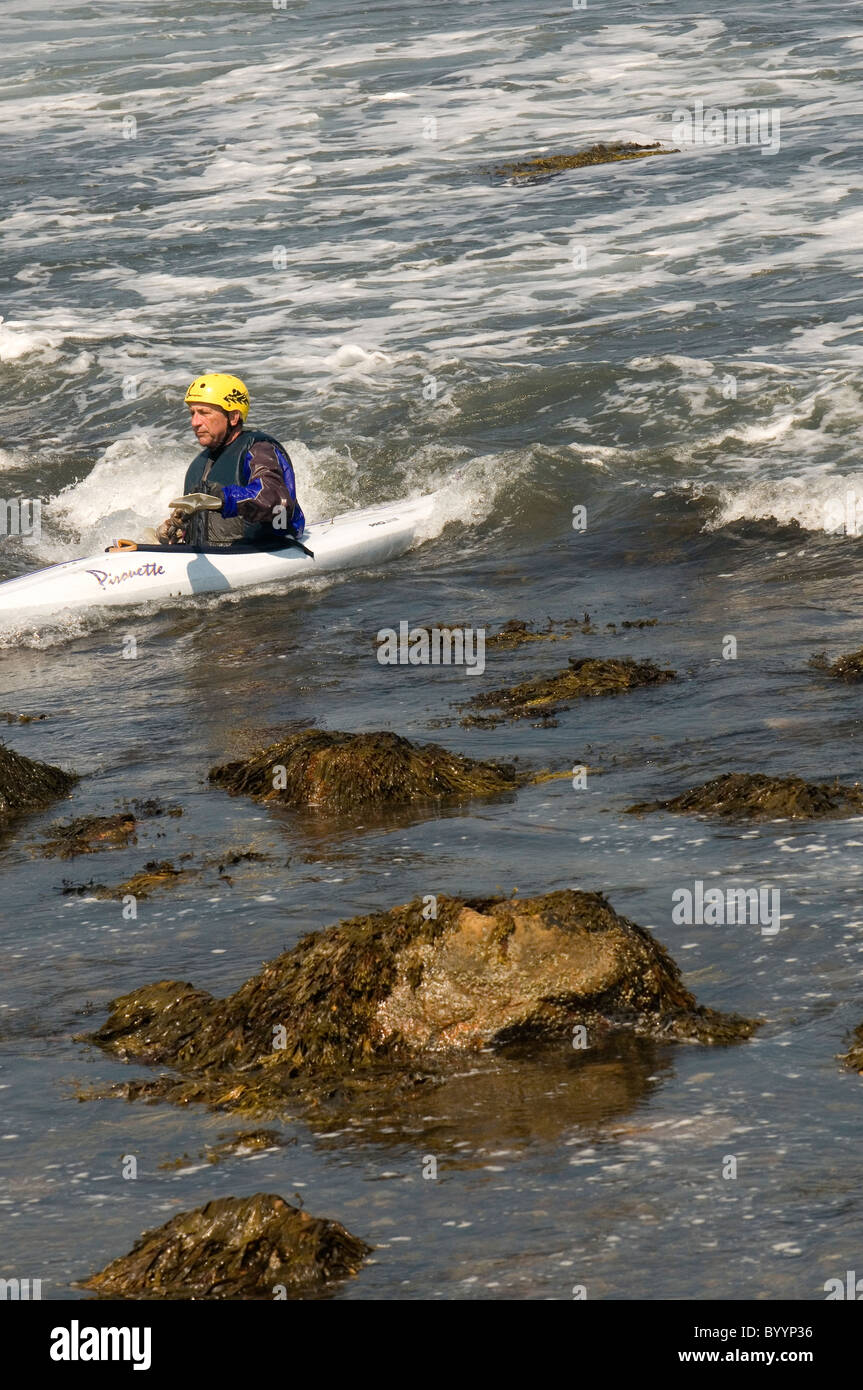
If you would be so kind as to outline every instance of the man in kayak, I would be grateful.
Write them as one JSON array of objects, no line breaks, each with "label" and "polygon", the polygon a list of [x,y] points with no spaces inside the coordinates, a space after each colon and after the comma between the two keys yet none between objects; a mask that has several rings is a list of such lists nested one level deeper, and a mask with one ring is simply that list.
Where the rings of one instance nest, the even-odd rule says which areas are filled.
[{"label": "man in kayak", "polygon": [[271,549],[304,532],[305,518],[297,501],[294,472],[288,454],[273,436],[245,427],[250,404],[249,393],[240,378],[222,373],[207,373],[194,380],[184,398],[189,408],[191,426],[202,448],[185,473],[184,494],[170,518],[155,531],[161,545],[184,544],[198,548],[225,547],[242,544]]}]

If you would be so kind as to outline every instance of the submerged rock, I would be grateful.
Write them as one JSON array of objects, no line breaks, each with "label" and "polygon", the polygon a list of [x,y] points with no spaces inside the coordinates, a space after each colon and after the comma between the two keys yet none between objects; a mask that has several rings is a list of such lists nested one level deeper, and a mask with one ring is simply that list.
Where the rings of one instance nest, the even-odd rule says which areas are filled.
[{"label": "submerged rock", "polygon": [[115,1000],[108,1021],[89,1039],[126,1061],[168,1065],[184,1075],[128,1088],[126,1093],[186,1102],[192,1099],[255,1113],[280,1109],[319,1075],[324,1085],[349,1070],[402,1064],[434,1071],[435,1059],[522,1041],[565,1037],[575,1024],[631,1028],[655,1038],[725,1044],[749,1037],[756,1023],[699,1006],[682,984],[679,968],[653,936],[615,912],[601,894],[565,890],[526,900],[496,898],[468,900],[437,896],[433,919],[424,900],[347,921],[307,937],[267,965],[227,999],[219,1000],[185,982],[159,981]]},{"label": "submerged rock", "polygon": [[582,657],[572,657],[568,669],[552,675],[536,677],[511,687],[480,693],[467,702],[467,706],[479,708],[499,707],[501,713],[485,717],[469,716],[461,721],[466,725],[493,725],[502,721],[549,716],[568,708],[568,700],[615,695],[631,689],[662,683],[676,678],[676,673],[659,667],[649,661],[636,661],[631,658],[598,659]]},{"label": "submerged rock", "polygon": [[361,734],[309,730],[274,744],[245,759],[212,768],[208,780],[236,794],[245,794],[257,800],[337,815],[368,806],[390,806],[430,800],[455,800],[512,791],[518,784],[514,767],[475,760],[451,752],[435,744],[418,745],[389,731]]},{"label": "submerged rock", "polygon": [[538,631],[534,629],[533,625],[523,620],[513,619],[505,623],[500,631],[485,639],[486,650],[513,650],[529,642],[548,640],[565,640],[565,634],[558,634],[553,631],[551,619],[545,629]]},{"label": "submerged rock", "polygon": [[[204,861],[200,867],[189,865],[180,869],[169,861],[148,861],[143,868],[122,883],[110,885],[97,882],[92,878],[85,882],[75,882],[65,878],[62,883],[62,893],[106,899],[117,899],[129,895],[148,898],[155,890],[172,887],[212,870],[217,871],[219,883],[233,886],[235,879],[227,872],[227,868],[266,862],[271,856],[252,849],[231,851],[216,858]],[[93,852],[109,845],[95,844],[91,849],[72,852]],[[181,862],[191,860],[191,853],[179,855]]]},{"label": "submerged rock", "polygon": [[216,1164],[231,1156],[242,1155],[270,1150],[282,1147],[289,1143],[296,1144],[296,1138],[286,1141],[280,1131],[271,1129],[258,1129],[234,1133],[223,1138],[222,1142],[203,1151],[199,1156],[206,1158],[209,1163]]},{"label": "submerged rock", "polygon": [[144,1233],[128,1254],[115,1260],[79,1285],[110,1297],[186,1299],[269,1299],[303,1295],[324,1290],[330,1283],[355,1275],[372,1248],[334,1221],[314,1217],[273,1195],[257,1194],[248,1198],[222,1197],[192,1211],[180,1213],[160,1227]]},{"label": "submerged rock", "polygon": [[124,882],[114,887],[106,887],[96,895],[111,898],[132,895],[139,898],[148,897],[155,889],[168,886],[174,886],[179,880],[188,876],[193,871],[178,869],[170,861],[148,861],[144,868]]},{"label": "submerged rock", "polygon": [[173,818],[183,816],[182,807],[167,807],[158,799],[134,800],[117,813],[107,816],[83,816],[50,827],[52,832],[40,847],[42,855],[70,858],[114,848],[125,848],[136,842],[137,829],[140,821],[165,816]]},{"label": "submerged rock", "polygon": [[763,774],[727,773],[670,799],[636,804],[626,808],[629,813],[665,811],[757,820],[839,818],[860,814],[863,810],[863,789],[856,784],[849,786],[809,783],[798,777],[771,777]]},{"label": "submerged rock", "polygon": [[77,776],[52,765],[29,759],[0,744],[0,822],[7,818],[46,806],[52,801],[66,794],[78,780]]},{"label": "submerged rock", "polygon": [[863,647],[841,656],[831,664],[824,657],[815,659],[810,663],[835,678],[848,682],[855,682],[863,680]]},{"label": "submerged rock", "polygon": [[[585,611],[581,619],[574,618],[558,619],[548,618],[546,626],[540,630],[526,620],[510,619],[497,633],[485,639],[486,650],[513,650],[526,643],[544,640],[548,641],[565,640],[577,632],[586,635],[596,635],[598,631],[589,613]],[[621,629],[642,629],[658,625],[659,620],[654,617],[634,620],[625,620],[620,623]],[[605,625],[606,629],[617,631],[618,624],[611,622]]]},{"label": "submerged rock", "polygon": [[863,1073],[863,1023],[854,1030],[852,1045],[847,1053],[841,1058],[845,1065],[859,1073]]},{"label": "submerged rock", "polygon": [[120,898],[131,895],[140,898],[147,898],[157,889],[176,885],[180,880],[189,876],[192,871],[179,869],[168,861],[148,861],[144,869],[133,875],[127,880],[120,884],[112,886],[94,883],[92,879],[86,884],[74,884],[67,880],[63,881],[63,893],[89,894],[97,898],[106,899]]},{"label": "submerged rock", "polygon": [[[215,1165],[231,1157],[243,1157],[249,1154],[275,1149],[289,1144],[296,1144],[296,1138],[286,1141],[280,1131],[271,1129],[258,1129],[238,1132],[224,1137],[222,1142],[199,1151],[196,1157]],[[180,1157],[159,1164],[160,1170],[175,1170],[191,1164],[195,1161],[187,1152]]]},{"label": "submerged rock", "polygon": [[136,841],[137,819],[131,812],[122,812],[111,816],[86,816],[52,827],[54,833],[41,844],[40,851],[44,856],[57,856],[61,858],[71,858],[111,848],[125,848]]},{"label": "submerged rock", "polygon": [[663,147],[658,141],[646,145],[633,142],[613,142],[609,144],[601,142],[575,153],[539,156],[519,162],[506,162],[493,170],[496,175],[515,179],[521,182],[533,182],[542,181],[570,169],[648,157],[680,151]]},{"label": "submerged rock", "polygon": [[[512,619],[505,623],[499,632],[485,639],[486,649],[497,650],[513,650],[527,643],[537,641],[554,641],[565,640],[576,631],[586,634],[594,634],[596,630],[591,621],[589,613],[585,612],[582,619],[570,619],[556,620],[549,617],[545,628],[537,630],[534,625],[524,620]],[[560,627],[563,631],[555,632],[555,627]]]}]

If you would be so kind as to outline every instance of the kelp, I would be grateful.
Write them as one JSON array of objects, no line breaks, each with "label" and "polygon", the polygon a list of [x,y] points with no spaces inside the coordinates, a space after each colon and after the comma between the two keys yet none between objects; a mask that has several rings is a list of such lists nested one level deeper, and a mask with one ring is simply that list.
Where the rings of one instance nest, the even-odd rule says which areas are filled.
[{"label": "kelp", "polygon": [[841,1059],[847,1068],[863,1074],[863,1023],[854,1030],[852,1043],[848,1051]]},{"label": "kelp", "polygon": [[104,850],[125,848],[135,843],[138,820],[131,812],[121,812],[110,816],[84,816],[52,827],[48,837],[40,846],[40,852],[44,857],[55,856],[66,859],[94,853]]},{"label": "kelp", "polygon": [[681,151],[662,146],[659,141],[648,144],[618,141],[609,143],[600,142],[574,153],[542,155],[515,162],[505,162],[492,170],[496,176],[510,178],[522,183],[543,181],[569,170],[649,157]]},{"label": "kelp", "polygon": [[549,618],[544,628],[540,629],[528,621],[517,619],[511,619],[504,624],[500,631],[485,639],[486,650],[514,650],[527,643],[538,641],[555,641],[566,640],[577,631],[585,635],[595,633],[596,629],[593,625],[589,614],[585,612],[582,619],[567,619],[557,620]]},{"label": "kelp", "polygon": [[765,774],[727,773],[669,799],[638,803],[627,808],[628,813],[639,814],[661,811],[688,814],[705,814],[729,819],[752,820],[841,818],[863,813],[863,790],[860,786],[807,782],[799,777],[773,777]]},{"label": "kelp", "polygon": [[677,673],[660,667],[649,661],[636,661],[631,658],[600,659],[584,657],[571,657],[567,669],[547,676],[538,676],[510,687],[478,693],[462,707],[485,709],[498,707],[499,713],[488,716],[467,716],[460,721],[466,726],[491,726],[504,721],[539,717],[545,719],[568,708],[568,702],[578,699],[618,695],[630,690],[659,684],[675,679]]},{"label": "kelp", "polygon": [[[230,1158],[283,1147],[288,1143],[296,1143],[296,1139],[287,1141],[280,1131],[272,1129],[257,1129],[237,1132],[222,1137],[221,1142],[198,1151],[197,1160],[205,1160],[214,1166]],[[159,1164],[160,1170],[175,1170],[196,1161],[185,1152],[182,1156]]]},{"label": "kelp", "polygon": [[227,1197],[216,1199],[192,1211],[179,1213],[162,1226],[144,1233],[126,1256],[121,1256],[78,1285],[106,1297],[144,1299],[267,1299],[308,1296],[357,1273],[372,1248],[337,1222],[312,1216],[272,1194],[258,1194],[246,1198]]},{"label": "kelp", "polygon": [[66,795],[78,780],[77,775],[65,771],[53,765],[29,759],[0,743],[0,825],[5,820],[32,810],[40,809],[60,797]]},{"label": "kelp", "polygon": [[836,659],[833,663],[829,663],[823,654],[812,659],[810,664],[836,679],[851,683],[863,680],[863,648],[845,654]]},{"label": "kelp", "polygon": [[402,805],[427,801],[452,801],[512,791],[519,783],[513,766],[474,760],[433,744],[418,745],[390,731],[359,734],[308,730],[266,747],[246,759],[217,766],[209,772],[209,781],[237,795],[246,795],[261,801],[335,816],[367,807]]}]

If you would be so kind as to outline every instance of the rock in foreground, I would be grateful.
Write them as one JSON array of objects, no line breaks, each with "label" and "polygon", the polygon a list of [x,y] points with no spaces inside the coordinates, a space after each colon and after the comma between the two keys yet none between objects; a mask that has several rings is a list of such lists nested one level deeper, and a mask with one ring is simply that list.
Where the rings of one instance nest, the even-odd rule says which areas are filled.
[{"label": "rock in foreground", "polygon": [[850,785],[808,783],[799,777],[771,777],[763,774],[727,773],[670,799],[636,804],[626,808],[631,813],[666,811],[755,820],[839,818],[863,814],[863,787]]},{"label": "rock in foreground", "polygon": [[42,808],[69,791],[78,779],[76,775],[68,773],[55,766],[26,758],[0,743],[0,821],[25,812]]},{"label": "rock in foreground", "polygon": [[257,800],[336,815],[371,806],[391,806],[431,800],[457,800],[514,790],[518,783],[513,767],[478,761],[451,752],[435,744],[417,745],[389,731],[360,734],[309,730],[265,748],[247,759],[213,767],[208,780],[235,794],[245,794]]},{"label": "rock in foreground", "polygon": [[371,1248],[336,1222],[312,1217],[276,1196],[259,1194],[246,1198],[223,1197],[190,1212],[180,1213],[159,1228],[144,1233],[129,1254],[116,1259],[81,1285],[110,1297],[185,1299],[268,1299],[303,1295],[323,1289],[328,1284],[355,1274]]},{"label": "rock in foreground", "polygon": [[725,1044],[748,1038],[756,1023],[701,1007],[682,983],[679,968],[652,935],[615,912],[601,894],[565,890],[526,900],[436,898],[437,917],[426,921],[424,900],[347,921],[308,936],[270,963],[225,1001],[187,984],[164,980],[114,1000],[109,1019],[90,1039],[125,1060],[172,1066],[184,1079],[146,1083],[134,1093],[262,1113],[283,1108],[287,1098],[319,1076],[397,1062],[434,1069],[435,1059],[517,1041],[565,1038],[575,1024],[628,1027],[653,1038]]}]

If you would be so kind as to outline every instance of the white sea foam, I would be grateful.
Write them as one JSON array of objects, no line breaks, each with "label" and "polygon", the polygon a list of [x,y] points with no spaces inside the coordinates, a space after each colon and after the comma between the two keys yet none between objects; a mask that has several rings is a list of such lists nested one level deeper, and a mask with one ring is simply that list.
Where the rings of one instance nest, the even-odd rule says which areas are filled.
[{"label": "white sea foam", "polygon": [[0,478],[11,472],[32,466],[33,459],[29,451],[23,448],[5,449],[0,447]]},{"label": "white sea foam", "polygon": [[0,617],[0,648],[29,648],[35,650],[46,650],[69,642],[93,632],[106,629],[117,618],[107,609],[100,610],[94,609],[73,612],[60,610],[46,617],[32,618]]},{"label": "white sea foam", "polygon": [[[110,402],[105,379],[118,378],[116,415],[106,403],[106,427],[125,429],[120,378],[138,375],[151,393],[177,389],[197,369],[188,344],[209,341],[220,300],[227,301],[217,329],[224,359],[272,399],[286,373],[315,399],[343,383],[357,393],[399,388],[440,355],[456,359],[459,371],[483,373],[489,362],[538,367],[568,347],[560,315],[577,314],[579,352],[601,360],[606,339],[632,341],[630,370],[649,379],[654,361],[679,371],[674,457],[682,463],[715,446],[731,471],[774,465],[773,446],[786,455],[806,429],[807,457],[835,448],[833,421],[800,423],[808,387],[780,400],[774,381],[759,380],[759,402],[721,430],[700,427],[714,413],[725,360],[703,320],[737,314],[751,290],[772,307],[750,342],[738,335],[735,370],[752,372],[768,357],[775,371],[860,363],[861,335],[853,289],[861,216],[836,122],[848,127],[863,110],[863,100],[839,69],[802,61],[798,41],[776,39],[766,67],[758,47],[728,45],[729,17],[694,18],[664,11],[590,25],[575,11],[546,30],[516,5],[503,3],[480,29],[384,20],[374,6],[359,40],[354,24],[328,26],[315,45],[285,44],[286,18],[270,13],[246,17],[223,47],[202,53],[203,21],[170,22],[170,52],[149,45],[158,25],[130,44],[129,14],[110,6],[98,20],[100,39],[114,35],[104,71],[91,67],[72,93],[63,83],[64,63],[87,42],[88,26],[64,15],[63,38],[29,34],[23,10],[10,20],[17,61],[34,66],[33,90],[0,85],[0,112],[29,137],[36,166],[49,129],[51,159],[92,171],[97,199],[68,182],[11,204],[2,225],[20,267],[8,325],[0,325],[0,356],[39,391],[47,363],[55,380],[100,402]],[[759,97],[781,106],[795,158],[780,153],[781,177],[751,179],[751,151],[709,147],[602,169],[573,171],[537,189],[496,184],[486,174],[501,159],[577,148],[598,139],[672,140],[672,110],[697,98],[747,108]],[[817,323],[805,304],[789,328],[788,277],[821,272],[837,276],[829,323]],[[609,391],[602,405],[647,418],[662,397]],[[69,269],[57,265],[43,250],[62,238]],[[570,265],[574,239],[587,251],[585,266]],[[135,139],[122,138],[127,116],[137,120]]]},{"label": "white sea foam", "polygon": [[36,355],[43,361],[56,361],[59,355],[56,350],[65,335],[59,332],[33,330],[18,321],[6,322],[0,316],[0,361],[9,362],[30,355]]},{"label": "white sea foam", "polygon": [[774,519],[781,524],[798,523],[804,530],[854,538],[863,534],[863,472],[840,475],[829,473],[817,478],[786,477],[754,482],[737,488],[697,486],[692,493],[712,503],[714,508],[705,528],[714,531],[740,521]]},{"label": "white sea foam", "polygon": [[333,353],[323,359],[325,365],[335,372],[341,372],[358,369],[364,373],[374,370],[381,366],[391,363],[392,358],[377,350],[369,351],[357,344],[343,344]]},{"label": "white sea foam", "polygon": [[466,526],[475,526],[490,515],[499,496],[520,476],[529,473],[530,461],[522,456],[517,459],[510,458],[504,467],[500,456],[488,456],[472,460],[445,478],[437,475],[439,503],[433,514],[422,525],[418,533],[418,542],[430,540],[440,535],[446,525],[457,523]]}]

